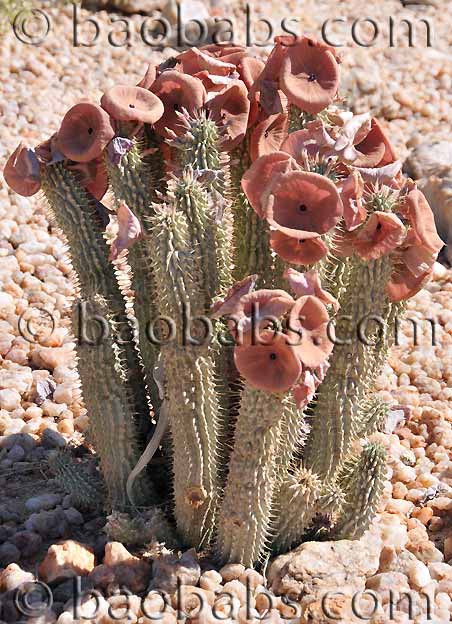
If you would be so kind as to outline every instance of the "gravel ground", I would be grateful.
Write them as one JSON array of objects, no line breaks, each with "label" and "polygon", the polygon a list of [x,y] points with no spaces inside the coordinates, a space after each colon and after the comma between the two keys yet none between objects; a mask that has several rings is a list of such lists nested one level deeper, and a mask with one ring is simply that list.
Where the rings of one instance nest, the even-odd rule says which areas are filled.
[{"label": "gravel ground", "polygon": [[[63,243],[48,221],[40,198],[26,199],[10,194],[0,177],[0,482],[5,483],[0,494],[0,571],[0,589],[5,595],[3,619],[9,623],[19,619],[11,604],[11,591],[36,573],[33,561],[40,560],[51,547],[39,575],[59,591],[53,610],[33,622],[54,622],[59,614],[69,609],[70,589],[58,570],[77,570],[89,584],[105,589],[109,585],[133,583],[138,594],[151,572],[145,555],[141,562],[117,544],[105,545],[102,517],[76,508],[43,466],[53,450],[82,442],[89,421],[80,396],[68,315],[73,289],[70,266]],[[361,572],[358,563],[352,573],[361,581],[358,587],[372,589],[381,599],[381,609],[370,622],[389,622],[387,588],[430,592],[435,606],[435,623],[449,622],[452,609],[452,271],[438,266],[432,283],[408,303],[408,316],[419,321],[418,346],[414,346],[410,322],[400,324],[400,345],[393,350],[378,385],[381,394],[404,409],[394,414],[394,424],[379,438],[388,447],[391,458],[386,492],[375,527],[359,542],[346,548],[371,548],[376,564]],[[386,0],[377,20],[383,30],[375,47],[344,46],[344,95],[356,111],[368,109],[386,120],[402,157],[426,138],[449,135],[452,99],[451,17],[432,5],[402,9],[399,2]],[[65,110],[83,97],[97,97],[116,82],[136,83],[149,63],[171,55],[171,48],[157,53],[138,40],[129,49],[104,45],[74,48],[71,43],[73,21],[69,9],[48,9],[53,31],[41,47],[27,46],[8,33],[0,48],[0,164],[21,138],[33,144],[48,137],[57,127]],[[246,576],[253,578],[253,604],[260,615],[266,608],[261,594],[266,581],[255,573],[239,569],[216,572],[204,561],[201,569],[191,553],[182,565],[186,585],[202,587],[208,603],[222,607],[220,591],[229,589],[243,605]],[[276,9],[268,2],[259,3],[255,17],[272,15],[275,22],[285,16],[299,16],[307,30],[319,34],[320,25],[330,17],[345,17],[349,31],[354,19],[369,16],[369,9],[356,0],[347,0],[336,4],[333,16],[330,3],[305,2],[302,11],[292,2]],[[434,49],[388,47],[388,20],[391,16],[413,20],[428,17],[434,25]],[[176,563],[170,559],[170,574],[163,564],[153,569],[154,583],[171,586]],[[243,4],[228,7],[243,34]],[[95,15],[103,34],[112,29],[109,13]],[[62,557],[51,548],[60,539],[72,539]],[[269,615],[277,622],[288,611],[280,601]],[[395,622],[408,622],[406,608],[396,608]],[[331,587],[342,588],[343,582],[330,569]],[[144,16],[128,17],[137,33]],[[436,345],[432,345],[431,326],[425,319],[435,320]],[[268,584],[276,593],[282,589],[269,573]],[[345,23],[336,23],[336,33],[344,37]],[[56,321],[56,329],[49,331],[49,312]],[[427,614],[420,609],[415,622],[424,622]],[[133,622],[144,614],[135,604]],[[72,621],[64,612],[57,622],[66,624]],[[335,621],[315,615],[310,621]],[[225,15],[220,4],[216,4],[217,15]],[[167,619],[176,620],[172,610]],[[239,612],[239,622],[247,619]]]}]

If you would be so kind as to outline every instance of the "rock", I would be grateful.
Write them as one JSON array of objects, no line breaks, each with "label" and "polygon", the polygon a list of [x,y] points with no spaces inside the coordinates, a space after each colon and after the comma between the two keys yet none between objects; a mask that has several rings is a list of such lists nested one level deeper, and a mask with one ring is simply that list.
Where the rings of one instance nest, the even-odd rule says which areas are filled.
[{"label": "rock", "polygon": [[36,444],[35,439],[31,435],[24,433],[25,434],[20,433],[11,435],[1,441],[0,447],[9,450],[13,448],[13,446],[18,445],[22,447],[27,454],[35,448]]},{"label": "rock", "polygon": [[54,545],[49,548],[46,556],[39,568],[40,577],[47,583],[79,575],[82,576],[89,574],[95,565],[95,558],[92,550],[88,547],[82,544],[72,540],[68,540],[62,543]]},{"label": "rock", "polygon": [[12,563],[19,561],[21,557],[21,554],[17,547],[13,543],[6,542],[0,546],[0,567],[5,567]]},{"label": "rock", "polygon": [[43,510],[48,510],[54,508],[61,502],[62,498],[61,494],[53,494],[49,493],[27,499],[25,503],[26,510],[33,512],[37,512]]},{"label": "rock", "polygon": [[7,368],[2,368],[0,371],[0,389],[10,388],[15,390],[21,394],[21,395],[30,390],[33,382],[33,378],[31,370],[32,369],[14,364]]},{"label": "rock", "polygon": [[224,582],[228,582],[234,580],[239,579],[242,574],[243,574],[245,570],[245,566],[241,564],[227,564],[221,568],[219,572]]},{"label": "rock", "polygon": [[0,390],[0,409],[4,409],[8,411],[12,411],[17,408],[21,406],[21,395],[17,391],[13,389],[8,388]]},{"label": "rock", "polygon": [[288,554],[277,557],[270,566],[268,573],[268,584],[277,595],[287,594],[294,598],[307,594],[317,594],[317,592],[339,587],[344,592],[356,592],[364,589],[366,578],[376,573],[378,569],[381,544],[374,534],[369,532],[360,540],[353,541],[343,540],[335,542],[307,542]]},{"label": "rock", "polygon": [[42,539],[40,535],[32,531],[21,531],[16,533],[11,539],[11,541],[20,551],[23,558],[27,558],[31,557],[36,554],[39,550],[42,544]]},{"label": "rock", "polygon": [[22,461],[25,457],[25,451],[20,445],[16,444],[9,451],[7,457],[7,459],[13,463]]},{"label": "rock", "polygon": [[383,573],[379,573],[367,579],[366,584],[366,589],[371,589],[380,593],[387,592],[390,590],[401,592],[410,590],[408,583],[407,578],[404,574],[397,572],[385,572]]},{"label": "rock", "polygon": [[33,582],[35,579],[34,575],[21,569],[20,566],[15,563],[10,563],[0,574],[0,592],[12,591],[27,582]]},{"label": "rock", "polygon": [[429,570],[425,564],[420,561],[415,561],[409,567],[408,565],[407,574],[410,584],[416,589],[421,589],[431,582]]},{"label": "rock", "polygon": [[64,510],[64,514],[69,524],[77,525],[81,525],[84,523],[84,519],[82,514],[76,509],[72,507],[69,508]]},{"label": "rock", "polygon": [[452,535],[449,536],[444,539],[444,557],[448,562],[452,557]]},{"label": "rock", "polygon": [[435,544],[427,540],[422,542],[416,543],[409,543],[407,547],[419,560],[426,564],[443,561],[443,554],[433,545]]},{"label": "rock", "polygon": [[34,513],[29,517],[25,523],[25,529],[38,532],[43,537],[53,539],[61,538],[66,535],[69,526],[63,511],[59,506],[56,509],[47,511],[42,511],[38,513]]},{"label": "rock", "polygon": [[384,546],[393,546],[397,549],[404,548],[408,541],[408,534],[406,525],[402,524],[399,517],[396,515],[388,513],[382,513],[379,517],[377,526],[379,530],[381,539]]},{"label": "rock", "polygon": [[104,565],[110,568],[114,573],[117,582],[126,587],[133,593],[138,593],[145,590],[149,581],[151,566],[149,563],[134,556],[119,542],[108,542],[105,547]]},{"label": "rock", "polygon": [[40,368],[46,368],[53,371],[57,366],[68,364],[73,357],[73,350],[71,346],[67,345],[63,345],[62,347],[39,347],[33,351],[32,358],[34,364]]},{"label": "rock", "polygon": [[42,433],[41,440],[41,444],[46,448],[51,449],[55,449],[64,448],[67,444],[66,439],[58,432],[51,429],[45,429]]},{"label": "rock", "polygon": [[200,588],[214,591],[220,587],[222,582],[222,577],[220,573],[215,570],[207,570],[201,574],[199,582]]},{"label": "rock", "polygon": [[201,574],[201,570],[196,552],[193,548],[192,550],[184,552],[180,558],[174,554],[166,554],[153,561],[153,578],[149,589],[158,589],[172,595],[176,589],[178,578],[180,584],[197,586]]}]

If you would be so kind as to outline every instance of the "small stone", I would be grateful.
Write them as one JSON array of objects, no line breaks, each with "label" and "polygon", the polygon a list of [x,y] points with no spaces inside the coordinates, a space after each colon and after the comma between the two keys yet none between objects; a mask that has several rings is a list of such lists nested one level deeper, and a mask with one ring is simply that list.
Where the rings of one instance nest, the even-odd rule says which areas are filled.
[{"label": "small stone", "polygon": [[138,593],[145,590],[149,581],[151,567],[149,563],[134,556],[119,542],[108,542],[105,547],[104,565],[111,568],[114,571],[117,582],[126,587],[133,593]]},{"label": "small stone", "polygon": [[65,510],[64,513],[67,520],[70,524],[77,525],[81,525],[84,523],[84,519],[82,514],[76,509],[72,507],[69,507],[71,508]]},{"label": "small stone", "polygon": [[407,573],[409,581],[412,586],[417,589],[421,589],[425,587],[431,580],[429,570],[425,564],[420,561],[416,561],[409,565],[407,569]]},{"label": "small stone", "polygon": [[404,515],[408,516],[412,511],[414,507],[413,503],[409,501],[400,499],[393,499],[389,500],[386,506],[386,511],[393,513]]},{"label": "small stone", "polygon": [[42,544],[42,539],[40,535],[32,531],[20,531],[15,534],[11,539],[11,541],[20,551],[23,558],[27,558],[31,557],[36,554],[39,550]]},{"label": "small stone", "polygon": [[36,444],[35,439],[31,435],[18,433],[11,435],[2,440],[0,447],[9,450],[13,448],[13,446],[18,445],[22,447],[26,453],[30,452],[35,448]]},{"label": "small stone", "polygon": [[366,584],[366,589],[371,589],[381,593],[390,590],[402,592],[410,590],[407,580],[407,578],[404,574],[396,572],[385,572],[383,573],[379,573],[367,579]]},{"label": "small stone", "polygon": [[47,510],[55,508],[62,500],[62,496],[59,494],[53,494],[43,494],[42,495],[30,498],[25,501],[25,506],[28,511],[33,512],[38,512],[42,510]]},{"label": "small stone", "polygon": [[7,592],[16,589],[25,583],[35,581],[34,575],[21,569],[20,566],[15,563],[10,563],[0,574],[0,592]]},{"label": "small stone", "polygon": [[444,557],[448,562],[452,557],[452,535],[447,537],[446,537],[444,541]]},{"label": "small stone", "polygon": [[8,460],[14,463],[22,461],[25,457],[25,451],[20,445],[16,444],[9,451],[7,457]]},{"label": "small stone", "polygon": [[222,582],[222,578],[220,574],[215,570],[209,570],[202,573],[199,582],[200,587],[208,590],[215,591],[220,586]]},{"label": "small stone", "polygon": [[408,491],[408,490],[405,484],[401,482],[395,482],[393,486],[392,493],[392,497],[395,499],[404,499]]},{"label": "small stone", "polygon": [[219,572],[224,582],[228,582],[230,581],[239,579],[241,575],[245,572],[245,567],[241,564],[227,564],[221,568]]},{"label": "small stone", "polygon": [[7,388],[0,390],[0,409],[4,409],[8,411],[12,411],[17,408],[21,406],[21,396],[16,390]]},{"label": "small stone", "polygon": [[45,448],[52,449],[64,448],[67,444],[65,438],[58,432],[51,429],[45,429],[42,434],[41,439],[41,443]]},{"label": "small stone", "polygon": [[0,546],[0,567],[5,567],[12,563],[19,561],[21,557],[21,554],[17,547],[11,543],[7,542]]},{"label": "small stone", "polygon": [[260,585],[264,585],[264,580],[263,576],[253,569],[246,569],[240,577],[239,580],[244,586],[248,587],[252,590],[254,590]]},{"label": "small stone", "polygon": [[79,575],[82,576],[89,574],[95,565],[95,560],[93,551],[88,547],[82,544],[72,540],[68,540],[59,544],[50,547],[44,560],[39,567],[39,572],[40,576],[47,583],[68,578]]},{"label": "small stone", "polygon": [[428,537],[426,541],[414,544],[410,542],[407,547],[419,560],[426,564],[434,562],[439,562],[443,561],[443,554],[436,548],[432,542],[428,541]]},{"label": "small stone", "polygon": [[192,549],[187,551],[180,557],[174,554],[169,554],[161,556],[153,562],[153,578],[151,583],[149,589],[161,590],[171,595],[176,591],[178,584],[197,586],[201,575],[201,571],[196,551]]},{"label": "small stone", "polygon": [[419,508],[415,509],[412,513],[412,517],[413,517],[419,520],[422,524],[426,526],[429,523],[433,516],[433,510],[429,507],[421,507],[423,508]]}]

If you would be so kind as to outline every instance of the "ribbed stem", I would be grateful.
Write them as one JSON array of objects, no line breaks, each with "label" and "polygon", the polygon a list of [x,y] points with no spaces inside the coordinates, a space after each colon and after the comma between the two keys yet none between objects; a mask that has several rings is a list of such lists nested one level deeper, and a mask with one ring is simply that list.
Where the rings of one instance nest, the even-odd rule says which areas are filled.
[{"label": "ribbed stem", "polygon": [[383,490],[386,471],[386,453],[383,446],[376,444],[367,444],[359,457],[347,462],[341,470],[337,480],[346,495],[346,503],[334,531],[334,538],[339,539],[359,539],[368,528],[375,515]]},{"label": "ribbed stem", "polygon": [[[77,182],[74,174],[66,170],[62,164],[56,164],[46,168],[43,184],[43,189],[57,224],[63,231],[67,239],[82,298],[74,307],[74,330],[78,338],[77,347],[78,363],[84,398],[90,418],[90,425],[113,509],[125,508],[128,504],[125,487],[126,481],[140,454],[138,437],[139,425],[149,415],[140,363],[133,339],[133,332],[114,269],[108,260],[109,249],[103,235],[105,223],[101,221],[93,203]],[[146,490],[143,486],[143,479],[136,483],[136,500],[142,503],[146,500]]]},{"label": "ribbed stem", "polygon": [[286,415],[288,400],[280,396],[245,387],[236,426],[234,447],[229,464],[229,471],[218,523],[217,550],[222,561],[239,562],[252,567],[264,554],[269,542],[272,502],[277,482],[277,457],[281,447],[281,424]]},{"label": "ribbed stem", "polygon": [[[202,346],[187,346],[181,315],[192,307],[203,306],[204,294],[200,288],[197,270],[199,259],[199,248],[192,248],[187,217],[173,208],[163,207],[154,219],[150,219],[151,233],[148,243],[154,253],[153,268],[159,295],[158,301],[160,313],[175,322],[175,340],[161,346],[161,351],[165,380],[165,398],[162,408],[168,416],[173,444],[173,459],[175,514],[178,529],[185,544],[197,547],[208,541],[213,525],[217,500],[218,470],[217,466],[219,407],[214,380],[214,362],[211,349],[205,342]],[[190,334],[194,340],[202,340],[205,328],[193,323]]]},{"label": "ribbed stem", "polygon": [[[136,341],[139,345],[147,390],[154,413],[158,413],[160,406],[159,391],[154,379],[154,369],[156,365],[159,350],[157,344],[153,343],[150,337],[149,329],[158,315],[156,304],[157,295],[152,275],[148,247],[142,239],[135,242],[128,252],[128,262],[132,270],[131,281],[131,286],[134,292],[133,311],[137,321]],[[153,215],[152,204],[157,196],[156,192],[161,189],[162,183],[158,177],[160,173],[158,162],[153,166],[141,157],[141,146],[136,142],[133,147],[122,159],[120,165],[114,165],[106,158],[109,181],[117,203],[124,201],[139,220],[145,236],[149,233],[148,218]],[[158,160],[159,155],[149,157]]]},{"label": "ribbed stem", "polygon": [[304,464],[324,479],[332,479],[336,470],[349,451],[351,443],[357,436],[360,424],[358,407],[367,392],[372,386],[378,372],[375,362],[380,360],[379,352],[384,346],[385,337],[378,337],[382,328],[379,320],[377,324],[369,316],[381,318],[383,326],[390,307],[384,290],[391,270],[391,262],[386,258],[366,263],[354,257],[350,270],[349,284],[340,300],[341,306],[336,334],[339,340],[346,340],[347,344],[336,344],[332,355],[329,360],[330,367],[320,388],[313,414],[313,422],[310,436],[306,446],[304,457]]}]

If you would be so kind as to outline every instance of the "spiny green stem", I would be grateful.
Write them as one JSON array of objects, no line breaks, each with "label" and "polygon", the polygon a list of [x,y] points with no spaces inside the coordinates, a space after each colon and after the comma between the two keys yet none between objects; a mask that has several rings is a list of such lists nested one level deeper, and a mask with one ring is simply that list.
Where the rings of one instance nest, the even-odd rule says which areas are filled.
[{"label": "spiny green stem", "polygon": [[[74,306],[74,328],[79,335],[77,346],[78,361],[85,402],[89,413],[91,426],[113,508],[127,508],[125,483],[140,454],[138,438],[139,423],[149,417],[149,413],[139,359],[133,340],[133,332],[114,268],[108,260],[109,249],[104,237],[105,224],[101,222],[89,198],[72,173],[66,170],[62,164],[56,164],[46,168],[43,184],[43,189],[57,223],[66,236],[81,293],[80,303]],[[144,501],[145,491],[141,479],[137,484],[137,500]],[[99,338],[99,328],[103,333]]]}]

